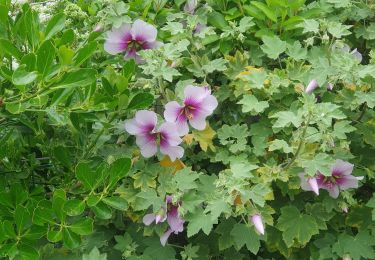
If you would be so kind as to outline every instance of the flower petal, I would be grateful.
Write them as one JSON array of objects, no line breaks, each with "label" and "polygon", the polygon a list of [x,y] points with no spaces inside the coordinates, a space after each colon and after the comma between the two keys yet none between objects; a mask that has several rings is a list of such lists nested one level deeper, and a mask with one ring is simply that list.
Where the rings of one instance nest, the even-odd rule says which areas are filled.
[{"label": "flower petal", "polygon": [[333,187],[331,188],[326,188],[326,189],[329,193],[329,194],[331,197],[336,199],[339,195],[339,189],[337,185],[333,185]]},{"label": "flower petal", "polygon": [[343,190],[351,188],[358,188],[358,179],[355,177],[351,175],[346,175],[341,178],[339,178],[336,180],[338,185],[339,185],[340,189]]},{"label": "flower petal", "polygon": [[339,160],[336,160],[335,164],[331,169],[332,175],[349,175],[352,173],[354,165],[348,162],[337,159]]},{"label": "flower petal", "polygon": [[143,223],[147,226],[149,226],[153,221],[154,223],[155,218],[155,214],[146,214],[143,218]]},{"label": "flower petal", "polygon": [[142,127],[139,125],[135,119],[131,119],[129,120],[125,120],[125,129],[129,134],[134,135],[138,135],[143,133]]},{"label": "flower petal", "polygon": [[208,88],[189,85],[185,87],[184,92],[184,100],[185,102],[188,100],[195,101],[193,102],[198,103],[200,102],[209,95],[211,94],[211,92]]},{"label": "flower petal", "polygon": [[190,125],[194,128],[198,130],[204,130],[206,127],[206,116],[204,115],[197,115],[199,116],[194,116],[193,118],[189,120]]},{"label": "flower petal", "polygon": [[305,173],[303,172],[301,173],[298,174],[298,175],[300,179],[300,185],[302,190],[307,191],[312,191],[311,186],[308,184],[307,179],[305,176]]},{"label": "flower petal", "polygon": [[184,153],[184,149],[182,147],[178,146],[166,146],[162,147],[161,145],[160,149],[161,153],[169,156],[172,162],[176,160],[176,158],[182,158]]},{"label": "flower petal", "polygon": [[318,87],[318,84],[316,80],[314,78],[313,81],[312,79],[306,88],[305,91],[307,93],[311,93],[314,89]]},{"label": "flower petal", "polygon": [[202,100],[200,107],[204,114],[205,113],[207,115],[211,115],[216,108],[217,108],[218,104],[217,98],[212,95],[208,95],[208,96]]},{"label": "flower petal", "polygon": [[131,29],[130,31],[132,35],[134,40],[141,42],[153,42],[156,40],[157,32],[156,28],[152,25],[147,23],[142,20],[137,19],[133,24]]},{"label": "flower petal", "polygon": [[169,225],[171,230],[176,234],[183,231],[183,225],[185,221],[181,218],[180,217],[178,211],[178,207],[176,206],[171,206],[169,212],[168,211],[167,221]]},{"label": "flower petal", "polygon": [[106,42],[105,40],[104,47],[105,51],[111,54],[116,54],[125,51],[128,46],[128,42],[130,41],[132,37],[130,33],[131,28],[129,24],[123,24],[121,27],[117,28],[113,28],[111,31],[107,32]]},{"label": "flower petal", "polygon": [[312,177],[313,178],[308,178],[308,181],[307,181],[309,185],[310,186],[312,191],[317,195],[319,195],[319,189],[318,184],[316,178]]},{"label": "flower petal", "polygon": [[166,243],[169,237],[172,233],[173,231],[170,229],[168,229],[160,238],[161,245],[164,246],[165,246]]},{"label": "flower petal", "polygon": [[177,130],[177,123],[165,122],[159,127],[158,132],[160,132],[162,136],[162,138],[160,142],[161,147],[164,146],[175,146],[179,145],[182,141]]},{"label": "flower petal", "polygon": [[153,136],[140,135],[142,136],[137,135],[139,136],[136,136],[136,142],[140,149],[142,155],[146,158],[152,157],[152,156],[156,154],[157,150],[157,147],[156,140],[151,138]]},{"label": "flower petal", "polygon": [[168,102],[165,106],[164,117],[167,122],[176,122],[180,115],[183,108],[179,103],[175,101],[170,101],[172,102]]},{"label": "flower petal", "polygon": [[153,126],[154,128],[150,129],[152,130],[154,129],[157,123],[157,116],[155,112],[146,110],[140,110],[136,112],[135,119],[139,125],[143,126],[147,126],[149,127]]}]

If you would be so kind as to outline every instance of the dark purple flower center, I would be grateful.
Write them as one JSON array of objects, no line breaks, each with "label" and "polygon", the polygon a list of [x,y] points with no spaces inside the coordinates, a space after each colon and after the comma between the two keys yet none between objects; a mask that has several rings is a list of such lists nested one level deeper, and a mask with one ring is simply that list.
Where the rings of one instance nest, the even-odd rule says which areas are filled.
[{"label": "dark purple flower center", "polygon": [[342,175],[338,174],[333,173],[332,176],[324,176],[323,174],[319,174],[316,178],[319,185],[323,185],[330,189],[334,186],[338,184],[339,184],[341,176]]}]

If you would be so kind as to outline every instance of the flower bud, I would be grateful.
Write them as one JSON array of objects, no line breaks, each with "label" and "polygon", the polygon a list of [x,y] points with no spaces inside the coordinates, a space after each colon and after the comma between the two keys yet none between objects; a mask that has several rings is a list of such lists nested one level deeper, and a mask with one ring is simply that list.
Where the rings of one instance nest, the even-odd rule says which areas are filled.
[{"label": "flower bud", "polygon": [[332,91],[334,86],[333,85],[332,83],[328,83],[327,89],[330,91]]},{"label": "flower bud", "polygon": [[343,260],[349,260],[353,259],[349,256],[351,255],[346,254],[348,255],[344,255],[343,258]]},{"label": "flower bud", "polygon": [[261,216],[258,214],[254,214],[256,215],[251,216],[251,220],[254,225],[256,229],[260,234],[264,235],[264,227]]},{"label": "flower bud", "polygon": [[318,84],[316,80],[314,79],[312,80],[311,80],[307,87],[306,86],[305,93],[311,93],[314,89],[318,87]]},{"label": "flower bud", "polygon": [[317,195],[319,195],[319,187],[317,181],[315,177],[311,178],[309,178],[308,181],[308,183],[312,191]]},{"label": "flower bud", "polygon": [[95,32],[99,32],[103,31],[103,27],[102,24],[99,23],[95,26],[94,31]]},{"label": "flower bud", "polygon": [[344,213],[348,213],[348,208],[346,206],[342,208],[342,210]]}]

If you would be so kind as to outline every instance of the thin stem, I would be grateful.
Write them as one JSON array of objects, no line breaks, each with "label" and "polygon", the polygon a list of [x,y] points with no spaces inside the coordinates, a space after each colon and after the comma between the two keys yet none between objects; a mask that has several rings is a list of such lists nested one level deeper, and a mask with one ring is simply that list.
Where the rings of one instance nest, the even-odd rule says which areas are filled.
[{"label": "thin stem", "polygon": [[283,169],[285,171],[291,166],[296,159],[299,154],[303,144],[307,130],[307,128],[309,125],[311,117],[311,113],[309,113],[305,124],[304,127],[300,141],[297,149],[296,152],[292,158],[289,162]]}]

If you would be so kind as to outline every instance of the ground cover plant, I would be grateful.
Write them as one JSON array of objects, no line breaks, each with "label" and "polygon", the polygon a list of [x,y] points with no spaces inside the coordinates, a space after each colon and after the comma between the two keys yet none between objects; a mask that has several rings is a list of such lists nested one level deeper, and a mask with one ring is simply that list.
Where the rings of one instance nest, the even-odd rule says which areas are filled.
[{"label": "ground cover plant", "polygon": [[137,0],[18,1],[0,0],[0,256],[4,259],[81,259],[85,260],[124,259],[137,260],[202,259],[375,259],[375,111],[375,2],[370,0]]}]

